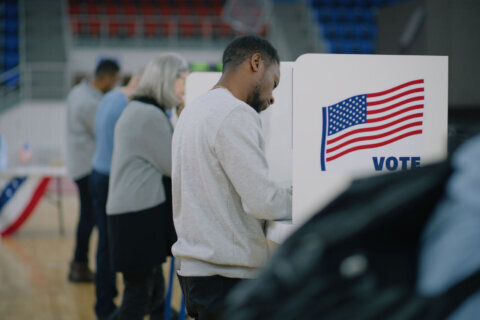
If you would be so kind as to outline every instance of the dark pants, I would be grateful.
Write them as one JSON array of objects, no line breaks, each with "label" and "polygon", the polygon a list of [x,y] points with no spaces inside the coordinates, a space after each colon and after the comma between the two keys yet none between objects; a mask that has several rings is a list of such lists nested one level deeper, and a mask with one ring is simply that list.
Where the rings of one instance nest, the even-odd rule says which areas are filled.
[{"label": "dark pants", "polygon": [[242,279],[228,278],[220,276],[196,277],[186,277],[178,276],[184,297],[187,311],[190,317],[192,317],[197,320],[216,320],[220,319],[223,311],[225,298],[231,290]]},{"label": "dark pants", "polygon": [[102,317],[112,313],[116,308],[113,299],[117,296],[116,281],[115,273],[112,269],[109,249],[107,227],[106,205],[108,190],[109,176],[99,173],[94,170],[90,176],[90,187],[93,205],[98,232],[98,241],[96,263],[95,286],[97,299],[95,309],[97,316]]},{"label": "dark pants", "polygon": [[165,286],[162,268],[160,265],[147,272],[124,272],[123,275],[125,288],[123,296],[122,304],[114,316],[113,320],[143,320],[145,315],[150,314],[150,320],[159,320],[164,319],[164,296]]},{"label": "dark pants", "polygon": [[89,189],[89,179],[90,175],[87,176],[75,181],[78,188],[80,201],[80,213],[76,233],[76,240],[74,256],[74,262],[83,263],[88,263],[88,255],[90,236],[94,226],[95,226],[95,220],[92,205],[91,195]]}]

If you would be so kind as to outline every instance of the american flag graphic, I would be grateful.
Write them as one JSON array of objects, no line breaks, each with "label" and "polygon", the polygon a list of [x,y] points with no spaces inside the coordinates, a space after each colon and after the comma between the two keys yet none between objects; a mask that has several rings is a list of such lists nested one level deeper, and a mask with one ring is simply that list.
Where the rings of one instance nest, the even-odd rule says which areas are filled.
[{"label": "american flag graphic", "polygon": [[323,121],[323,129],[321,153],[321,170],[326,171],[326,163],[358,150],[376,148],[384,146],[414,135],[418,135],[422,133],[424,101],[424,79],[417,79],[380,92],[357,95],[349,98],[327,107],[322,107]]}]

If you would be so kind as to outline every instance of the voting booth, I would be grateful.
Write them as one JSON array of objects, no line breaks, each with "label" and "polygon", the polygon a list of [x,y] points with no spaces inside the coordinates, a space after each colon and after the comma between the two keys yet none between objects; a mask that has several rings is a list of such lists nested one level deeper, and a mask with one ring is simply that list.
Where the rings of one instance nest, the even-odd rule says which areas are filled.
[{"label": "voting booth", "polygon": [[[274,92],[275,103],[261,114],[267,159],[272,179],[282,186],[293,186],[293,226],[286,227],[282,224],[272,224],[271,231],[280,233],[278,239],[286,235],[320,209],[346,188],[353,179],[375,174],[408,169],[440,160],[447,155],[448,58],[439,56],[336,55],[330,54],[307,54],[299,57],[295,62],[280,62],[280,84]],[[186,87],[186,105],[197,97],[211,89],[219,79],[222,73],[212,72],[194,72],[188,77]]]}]

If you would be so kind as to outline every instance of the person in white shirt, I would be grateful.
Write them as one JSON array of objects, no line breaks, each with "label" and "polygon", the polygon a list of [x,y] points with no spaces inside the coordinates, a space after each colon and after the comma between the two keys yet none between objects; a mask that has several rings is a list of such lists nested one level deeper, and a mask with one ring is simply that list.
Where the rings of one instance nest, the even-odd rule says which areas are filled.
[{"label": "person in white shirt", "polygon": [[178,273],[189,315],[196,319],[217,319],[221,312],[223,300],[229,291],[242,279],[253,278],[269,257],[264,226],[267,220],[291,219],[291,189],[278,187],[270,178],[264,151],[264,141],[259,113],[275,102],[272,93],[280,81],[279,58],[277,52],[269,42],[256,36],[243,36],[232,41],[223,52],[223,75],[214,88],[185,107],[177,123],[172,142],[172,186],[174,223],[178,239],[172,248],[172,254],[181,260]]}]

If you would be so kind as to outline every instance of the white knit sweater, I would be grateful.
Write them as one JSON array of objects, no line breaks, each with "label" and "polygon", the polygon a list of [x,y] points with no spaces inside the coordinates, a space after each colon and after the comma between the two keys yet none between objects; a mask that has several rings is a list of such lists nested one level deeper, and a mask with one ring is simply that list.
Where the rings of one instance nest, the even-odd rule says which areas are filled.
[{"label": "white knit sweater", "polygon": [[173,192],[174,222],[178,238],[172,249],[175,256],[181,259],[179,274],[183,276],[201,276],[218,275],[235,278],[253,278],[258,269],[264,265],[268,257],[267,241],[265,234],[265,220],[291,219],[291,190],[278,187],[269,178],[268,168],[264,153],[264,143],[260,117],[251,107],[236,98],[226,89],[215,89],[207,93],[186,107],[181,115],[176,127],[172,144],[173,166],[172,170]]}]

